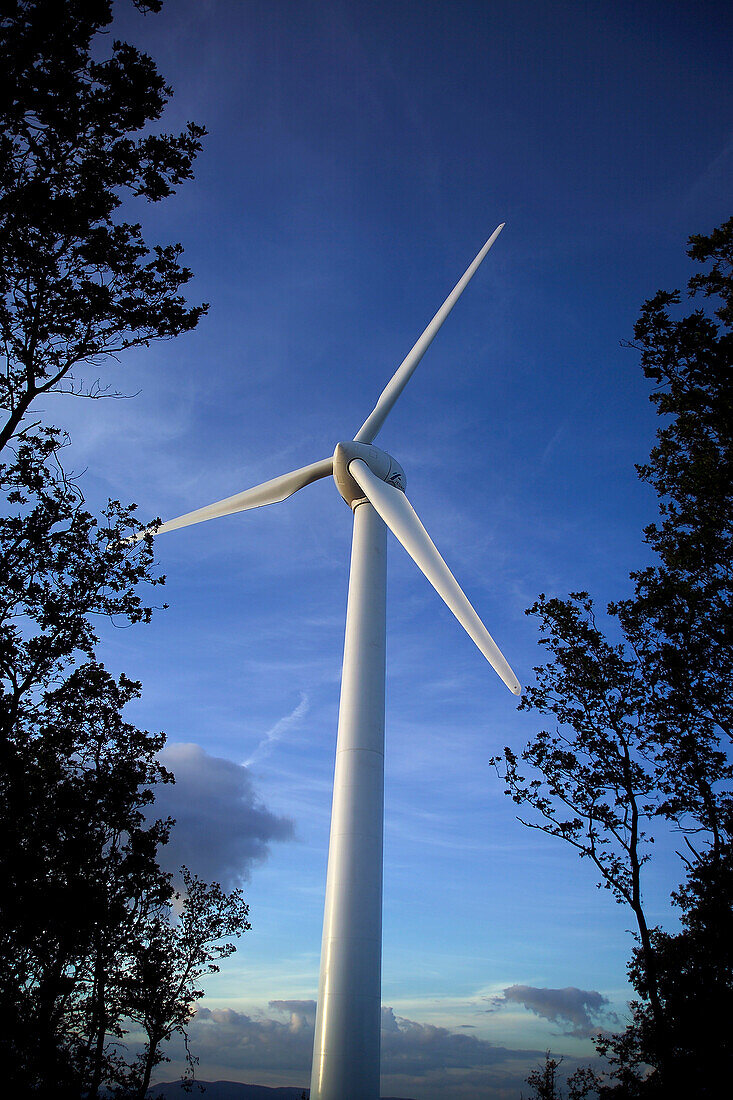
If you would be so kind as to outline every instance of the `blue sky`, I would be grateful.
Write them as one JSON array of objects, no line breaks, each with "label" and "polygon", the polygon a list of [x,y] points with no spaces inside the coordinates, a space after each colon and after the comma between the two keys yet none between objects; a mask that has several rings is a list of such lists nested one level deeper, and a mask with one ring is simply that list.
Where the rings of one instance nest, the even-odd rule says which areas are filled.
[{"label": "blue sky", "polygon": [[[189,297],[212,302],[210,312],[193,335],[129,355],[102,373],[135,400],[53,405],[52,418],[69,426],[90,499],[135,499],[143,517],[174,516],[326,455],[360,426],[384,384],[496,224],[508,224],[391,414],[378,441],[404,465],[412,504],[524,683],[539,659],[536,624],[523,613],[537,595],[588,587],[601,602],[625,592],[628,572],[644,559],[639,533],[655,505],[633,470],[648,452],[656,425],[635,352],[624,347],[643,299],[688,277],[685,241],[727,218],[733,146],[727,65],[730,24],[718,3],[322,2],[167,0],[162,15],[144,19],[119,2],[116,32],[149,50],[175,89],[165,129],[195,119],[209,128],[196,179],[165,205],[134,209],[151,241],[181,240],[194,273]],[[201,1078],[306,1085],[317,977],[351,522],[349,512],[330,481],[322,481],[283,504],[162,536],[157,548],[170,608],[146,628],[104,632],[104,661],[144,681],[136,721],[168,732],[167,760],[180,779],[169,804],[181,824],[174,856],[232,885],[243,875],[253,928],[209,990],[194,1030]],[[515,1100],[527,1071],[547,1047],[572,1059],[592,1051],[587,1032],[623,1018],[630,920],[568,849],[519,825],[487,758],[507,743],[519,749],[535,729],[398,545],[389,549],[387,745],[383,995],[385,1007],[383,1092],[430,1100]],[[663,921],[677,871],[672,851],[653,867],[646,887],[651,921]]]}]

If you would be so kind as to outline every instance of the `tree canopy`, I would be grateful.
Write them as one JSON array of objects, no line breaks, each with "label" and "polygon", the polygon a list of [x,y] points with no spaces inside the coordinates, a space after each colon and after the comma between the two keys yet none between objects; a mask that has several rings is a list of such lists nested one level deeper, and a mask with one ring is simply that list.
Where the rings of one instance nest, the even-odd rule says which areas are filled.
[{"label": "tree canopy", "polygon": [[[711,233],[690,237],[688,256],[702,267],[687,282],[693,310],[684,314],[680,291],[660,291],[643,305],[631,346],[637,349],[661,423],[648,462],[638,467],[639,476],[656,490],[660,516],[643,531],[653,562],[631,575],[632,594],[608,605],[608,632],[598,625],[594,600],[584,591],[565,598],[541,596],[527,613],[538,617],[549,662],[535,669],[536,682],[525,691],[520,707],[553,718],[554,728],[540,731],[519,755],[508,748],[494,760],[527,824],[567,841],[595,865],[601,882],[636,916],[637,942],[628,969],[638,999],[631,1004],[631,1022],[621,1034],[598,1038],[597,1048],[609,1061],[606,1075],[585,1069],[571,1081],[573,1097],[713,1097],[733,1066],[733,1050],[725,1024],[733,1011],[733,844],[733,766],[731,762],[733,667],[732,560],[733,528],[733,218]],[[666,823],[681,836],[683,883],[671,898],[681,915],[681,933],[649,927],[644,909],[643,868],[651,856],[654,833]]]},{"label": "tree canopy", "polygon": [[[104,668],[97,624],[105,619],[128,625],[149,621],[155,607],[151,591],[165,580],[153,571],[151,536],[131,545],[126,536],[140,529],[133,506],[110,500],[98,517],[86,506],[81,481],[65,470],[66,435],[33,415],[33,402],[51,391],[99,398],[106,388],[83,374],[126,349],[193,329],[207,308],[188,304],[180,292],[192,273],[180,264],[181,244],[146,244],[139,223],[124,220],[137,201],[159,202],[190,176],[204,129],[191,122],[180,135],[151,132],[171,92],[150,58],[125,42],[113,41],[105,59],[99,33],[112,22],[109,0],[9,0],[0,14],[0,334],[5,363],[0,380],[0,406],[5,414],[0,431],[0,690],[0,869],[6,886],[0,906],[0,1041],[4,1085],[13,1095],[62,1098],[143,1097],[170,1035],[186,1032],[205,976],[234,949],[233,937],[250,927],[241,891],[228,894],[183,870],[184,891],[178,896],[158,857],[175,822],[150,819],[157,786],[174,780],[157,759],[165,735],[139,729],[124,718],[125,706],[141,692],[139,683]],[[140,12],[158,12],[160,0],[140,1]]]},{"label": "tree canopy", "polygon": [[[8,0],[0,18],[0,333],[6,369],[0,377],[0,402],[8,417],[0,432],[0,448],[9,441],[35,398],[52,390],[94,396],[103,390],[83,379],[82,368],[129,348],[194,329],[207,306],[189,306],[180,293],[192,272],[180,264],[181,244],[146,244],[140,224],[117,217],[132,197],[158,203],[192,175],[192,163],[201,146],[204,128],[192,122],[180,134],[152,133],[148,127],[159,119],[172,92],[150,58],[130,44],[113,39],[110,56],[98,61],[91,45],[112,21],[112,0]],[[141,11],[160,11],[161,0],[136,3]]]}]

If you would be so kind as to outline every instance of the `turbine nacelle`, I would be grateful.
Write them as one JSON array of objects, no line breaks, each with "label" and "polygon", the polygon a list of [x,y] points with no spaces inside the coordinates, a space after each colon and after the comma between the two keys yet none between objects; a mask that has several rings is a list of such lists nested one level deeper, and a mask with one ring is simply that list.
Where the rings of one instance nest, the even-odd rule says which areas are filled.
[{"label": "turbine nacelle", "polygon": [[333,457],[333,476],[340,493],[352,510],[360,503],[366,502],[368,498],[349,470],[350,464],[356,459],[363,462],[377,478],[403,492],[406,492],[406,480],[403,468],[391,455],[373,445],[352,441],[338,442]]}]

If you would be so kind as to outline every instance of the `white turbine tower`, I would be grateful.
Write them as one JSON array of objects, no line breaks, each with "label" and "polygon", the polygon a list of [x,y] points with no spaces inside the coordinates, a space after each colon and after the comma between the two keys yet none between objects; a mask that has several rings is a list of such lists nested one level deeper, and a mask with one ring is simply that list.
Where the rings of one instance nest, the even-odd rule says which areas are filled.
[{"label": "white turbine tower", "polygon": [[336,757],[310,1100],[379,1100],[384,744],[386,528],[391,530],[513,694],[521,692],[518,680],[435,547],[405,495],[405,475],[400,465],[372,442],[435,335],[502,230],[503,223],[497,227],[386,386],[354,440],[339,442],[332,456],[150,529],[157,534],[225,515],[283,501],[307,484],[332,474],[340,493],[353,510],[354,523]]}]

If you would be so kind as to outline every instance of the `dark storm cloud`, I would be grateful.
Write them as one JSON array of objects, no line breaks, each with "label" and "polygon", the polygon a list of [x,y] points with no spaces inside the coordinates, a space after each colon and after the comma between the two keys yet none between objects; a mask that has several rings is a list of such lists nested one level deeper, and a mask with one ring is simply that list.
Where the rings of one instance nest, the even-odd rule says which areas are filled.
[{"label": "dark storm cloud", "polygon": [[161,762],[176,776],[176,783],[158,786],[155,803],[148,813],[158,817],[172,816],[176,821],[169,843],[161,851],[161,863],[174,873],[184,864],[206,881],[217,881],[230,890],[249,878],[252,865],[267,858],[271,842],[293,839],[294,825],[290,818],[275,815],[259,801],[247,768],[230,760],[209,755],[198,744],[167,744],[160,756]]},{"label": "dark storm cloud", "polygon": [[601,1030],[597,1017],[605,1011],[608,1001],[601,993],[572,987],[559,989],[514,985],[503,990],[503,995],[494,999],[493,1006],[500,1007],[507,1003],[520,1004],[535,1014],[560,1026],[565,1034],[577,1037],[586,1037]]}]

